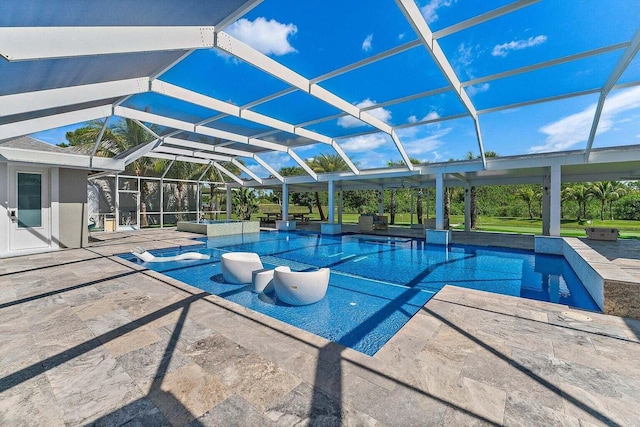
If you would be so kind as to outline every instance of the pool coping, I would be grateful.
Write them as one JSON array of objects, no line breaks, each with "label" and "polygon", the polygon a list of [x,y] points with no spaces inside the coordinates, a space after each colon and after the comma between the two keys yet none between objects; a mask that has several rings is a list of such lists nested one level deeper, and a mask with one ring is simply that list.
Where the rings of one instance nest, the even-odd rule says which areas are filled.
[{"label": "pool coping", "polygon": [[545,253],[563,255],[603,313],[616,316],[640,319],[640,285],[635,278],[586,243],[583,239],[568,237],[557,237],[535,236],[535,253]]}]

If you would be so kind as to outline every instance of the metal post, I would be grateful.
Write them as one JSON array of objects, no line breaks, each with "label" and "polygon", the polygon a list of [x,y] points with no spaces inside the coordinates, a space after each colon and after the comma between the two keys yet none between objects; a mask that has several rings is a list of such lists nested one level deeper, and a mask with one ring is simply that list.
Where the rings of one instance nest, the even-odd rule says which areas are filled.
[{"label": "metal post", "polygon": [[232,189],[228,184],[226,187],[226,216],[227,220],[231,220],[232,208]]},{"label": "metal post", "polygon": [[464,189],[465,192],[464,197],[464,216],[465,232],[471,232],[471,187],[469,183],[466,183]]},{"label": "metal post", "polygon": [[288,218],[289,198],[288,185],[286,182],[283,182],[282,187],[282,206],[281,212],[282,220],[287,222]]},{"label": "metal post", "polygon": [[339,189],[338,194],[338,224],[342,224],[343,220],[342,216],[343,214],[343,191]]},{"label": "metal post", "polygon": [[443,201],[444,197],[444,181],[442,172],[437,172],[436,175],[436,230],[444,230],[444,205]]},{"label": "metal post", "polygon": [[113,231],[117,231],[119,227],[119,196],[119,176],[120,175],[116,174],[115,179],[115,189],[116,193],[115,202],[115,230]]},{"label": "metal post", "polygon": [[560,236],[561,212],[561,164],[555,164],[551,166],[550,195],[550,236]]},{"label": "metal post", "polygon": [[334,224],[335,222],[334,208],[335,204],[334,197],[335,184],[333,180],[331,178],[328,182],[328,223],[330,224]]}]

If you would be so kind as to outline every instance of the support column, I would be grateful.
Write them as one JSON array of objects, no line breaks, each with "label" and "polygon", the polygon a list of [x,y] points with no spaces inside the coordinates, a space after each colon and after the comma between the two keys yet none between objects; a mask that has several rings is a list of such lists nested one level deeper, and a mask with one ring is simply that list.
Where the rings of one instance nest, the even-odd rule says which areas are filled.
[{"label": "support column", "polygon": [[557,164],[551,165],[550,195],[550,236],[560,236],[561,212],[561,165]]},{"label": "support column", "polygon": [[343,191],[339,189],[338,194],[338,218],[337,220],[338,224],[342,224],[343,220],[342,216],[343,214]]},{"label": "support column", "polygon": [[226,217],[229,221],[231,219],[232,211],[233,208],[232,203],[232,188],[228,185],[227,184],[226,191]]},{"label": "support column", "polygon": [[321,224],[321,234],[329,234],[333,235],[337,234],[341,234],[341,224],[335,222],[335,216],[334,212],[335,204],[335,184],[331,178],[328,182],[328,223]]},{"label": "support column", "polygon": [[120,221],[119,212],[119,207],[120,203],[119,198],[119,176],[120,175],[116,174],[115,179],[115,192],[116,190],[115,199],[115,230],[113,231],[118,231],[119,227],[119,219]]},{"label": "support column", "polygon": [[448,245],[450,240],[450,231],[444,229],[444,177],[442,172],[436,172],[436,230],[426,230],[425,235],[427,244],[431,244]]},{"label": "support column", "polygon": [[542,196],[541,200],[542,204],[542,233],[545,237],[550,235],[550,178],[548,174],[544,178],[542,186]]},{"label": "support column", "polygon": [[335,216],[334,212],[335,204],[335,183],[331,178],[328,182],[328,224],[335,224]]},{"label": "support column", "polygon": [[444,196],[444,181],[442,172],[437,172],[436,175],[436,229],[441,231],[444,227],[444,202],[443,204]]},{"label": "support column", "polygon": [[288,185],[285,181],[282,186],[282,199],[281,220],[276,220],[276,229],[283,231],[294,230],[296,229],[296,221],[293,220],[289,221],[289,196]]},{"label": "support column", "polygon": [[464,194],[464,216],[465,232],[471,232],[471,186],[466,182],[464,189],[465,193]]},{"label": "support column", "polygon": [[378,215],[380,216],[384,215],[384,202],[383,204],[384,198],[384,190],[382,186],[381,188],[378,192]]},{"label": "support column", "polygon": [[288,185],[285,181],[282,185],[282,209],[281,213],[283,221],[288,219],[289,197],[288,189]]}]

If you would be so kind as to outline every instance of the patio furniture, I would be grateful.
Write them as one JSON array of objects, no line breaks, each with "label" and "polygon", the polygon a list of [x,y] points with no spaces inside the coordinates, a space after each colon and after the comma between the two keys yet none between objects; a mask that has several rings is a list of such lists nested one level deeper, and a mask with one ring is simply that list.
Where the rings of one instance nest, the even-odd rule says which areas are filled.
[{"label": "patio furniture", "polygon": [[157,257],[147,251],[144,248],[138,247],[130,252],[136,257],[144,262],[167,262],[172,261],[191,260],[204,259],[208,259],[211,257],[209,255],[203,254],[196,252],[188,252],[173,256],[161,257]]},{"label": "patio furniture", "polygon": [[381,216],[373,214],[364,214],[359,217],[359,221],[358,223],[360,232],[364,232],[378,230],[388,230],[388,220],[387,216]]},{"label": "patio furniture", "polygon": [[226,282],[237,284],[248,284],[252,282],[252,272],[256,270],[262,270],[263,266],[259,256],[257,253],[245,252],[230,252],[222,255],[221,260],[221,266],[223,277]]},{"label": "patio furniture", "polygon": [[314,303],[322,299],[325,295],[328,287],[330,272],[329,268],[324,268],[314,271],[291,271],[289,267],[283,266],[279,266],[274,270],[273,283],[276,294],[279,300],[291,305],[305,305]]},{"label": "patio furniture", "polygon": [[256,293],[269,292],[273,289],[273,283],[274,269],[261,269],[252,271],[252,292]]},{"label": "patio furniture", "polygon": [[585,229],[588,239],[595,240],[616,241],[619,235],[619,230],[614,228],[605,228],[591,227]]}]

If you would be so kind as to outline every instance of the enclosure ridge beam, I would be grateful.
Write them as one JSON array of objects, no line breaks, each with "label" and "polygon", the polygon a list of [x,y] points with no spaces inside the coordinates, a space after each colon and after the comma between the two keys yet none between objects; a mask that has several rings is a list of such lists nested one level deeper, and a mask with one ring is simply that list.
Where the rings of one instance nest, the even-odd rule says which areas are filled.
[{"label": "enclosure ridge beam", "polygon": [[13,138],[32,134],[38,132],[69,125],[99,119],[103,119],[112,115],[113,109],[112,104],[106,105],[41,117],[20,121],[8,123],[0,125],[0,140]]},{"label": "enclosure ridge beam", "polygon": [[91,84],[73,86],[7,95],[0,96],[0,116],[9,116],[17,114],[91,102],[105,99],[116,98],[127,95],[146,92],[148,88],[148,78],[135,78],[130,79]]},{"label": "enclosure ridge beam", "polygon": [[214,47],[214,26],[65,26],[67,27],[0,27],[0,55],[9,61],[31,60],[142,52],[201,49]]}]

